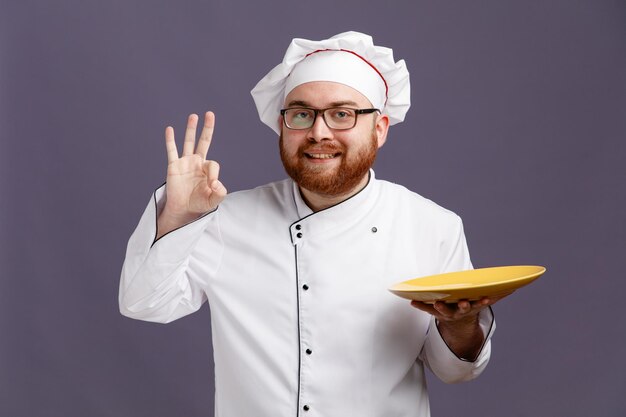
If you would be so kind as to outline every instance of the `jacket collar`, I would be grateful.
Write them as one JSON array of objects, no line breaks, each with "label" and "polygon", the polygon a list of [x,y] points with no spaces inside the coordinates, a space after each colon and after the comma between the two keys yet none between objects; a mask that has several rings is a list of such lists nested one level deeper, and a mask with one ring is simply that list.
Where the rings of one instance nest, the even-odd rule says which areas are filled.
[{"label": "jacket collar", "polygon": [[[370,211],[378,198],[379,189],[379,185],[375,178],[374,171],[370,169],[368,182],[366,186],[356,194],[341,202],[335,205],[317,212],[313,212],[306,204],[301,195],[298,185],[292,181],[292,188],[293,198],[298,216],[299,220],[290,225],[290,229],[292,237],[292,242],[296,244],[304,239],[322,234],[333,232],[340,232],[350,227],[357,221]],[[297,237],[299,233],[301,237]]]}]

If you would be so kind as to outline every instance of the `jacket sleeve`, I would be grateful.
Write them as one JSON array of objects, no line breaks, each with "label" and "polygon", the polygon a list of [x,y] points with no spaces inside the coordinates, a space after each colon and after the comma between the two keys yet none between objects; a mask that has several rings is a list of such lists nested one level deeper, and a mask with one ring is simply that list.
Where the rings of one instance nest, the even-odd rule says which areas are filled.
[{"label": "jacket sleeve", "polygon": [[[436,376],[444,382],[451,383],[466,381],[476,378],[486,367],[490,358],[491,348],[491,337],[495,329],[495,321],[492,309],[488,308],[481,311],[479,315],[479,324],[485,337],[479,355],[473,362],[457,357],[448,346],[438,330],[435,317],[431,317],[426,339],[420,357]],[[441,250],[442,273],[473,269],[470,259],[461,219],[456,215],[456,223],[453,230],[448,239],[443,239]]]},{"label": "jacket sleeve", "polygon": [[[206,285],[218,270],[223,252],[217,210],[209,213],[198,219],[155,240],[157,229],[157,217],[165,203],[165,184],[155,191],[152,198],[128,242],[125,260],[122,269],[119,290],[119,306],[121,314],[131,318],[162,323],[168,323],[198,310],[207,299],[205,291]],[[208,248],[199,252],[198,247]]]}]

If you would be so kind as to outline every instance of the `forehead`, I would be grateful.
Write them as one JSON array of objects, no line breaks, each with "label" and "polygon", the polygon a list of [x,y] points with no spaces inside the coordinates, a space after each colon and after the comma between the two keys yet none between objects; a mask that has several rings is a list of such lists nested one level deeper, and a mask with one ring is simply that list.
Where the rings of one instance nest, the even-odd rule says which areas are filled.
[{"label": "forehead", "polygon": [[367,107],[372,107],[370,101],[361,93],[355,89],[344,84],[326,81],[316,81],[302,84],[294,88],[285,98],[285,107],[296,102],[317,108],[321,108],[332,107],[338,105],[355,106],[360,108]]}]

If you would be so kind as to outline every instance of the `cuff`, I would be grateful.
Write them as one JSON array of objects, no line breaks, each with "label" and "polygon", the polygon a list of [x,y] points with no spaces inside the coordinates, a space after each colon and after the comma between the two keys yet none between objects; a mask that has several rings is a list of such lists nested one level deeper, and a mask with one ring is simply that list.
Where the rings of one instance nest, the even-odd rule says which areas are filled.
[{"label": "cuff", "polygon": [[490,340],[495,330],[495,321],[493,311],[491,307],[482,310],[479,314],[479,323],[484,335],[484,339],[483,344],[477,358],[473,361],[458,357],[448,346],[442,337],[437,327],[435,318],[431,317],[427,339],[424,348],[425,360],[431,370],[443,381],[449,383],[459,382],[473,379],[483,371],[489,361],[491,350],[491,345]]},{"label": "cuff", "polygon": [[218,210],[219,206],[213,210],[205,213],[196,219],[181,226],[166,233],[158,239],[156,238],[158,230],[158,217],[165,205],[166,199],[166,183],[157,188],[153,194],[152,214],[154,217],[154,229],[151,235],[153,239],[151,247],[155,245],[159,241],[171,234],[186,229],[184,232],[192,236],[196,235],[206,227],[206,221],[201,221],[211,214],[216,212]]}]

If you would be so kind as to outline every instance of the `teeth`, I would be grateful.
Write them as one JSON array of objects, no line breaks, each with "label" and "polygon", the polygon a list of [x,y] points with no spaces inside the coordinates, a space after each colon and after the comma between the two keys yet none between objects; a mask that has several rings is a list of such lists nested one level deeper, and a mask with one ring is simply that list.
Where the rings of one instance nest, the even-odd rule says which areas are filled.
[{"label": "teeth", "polygon": [[333,154],[309,154],[310,157],[318,159],[329,159],[334,158],[335,155]]}]

